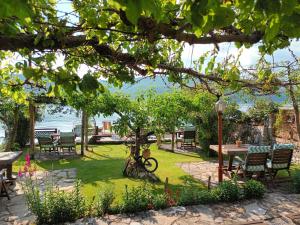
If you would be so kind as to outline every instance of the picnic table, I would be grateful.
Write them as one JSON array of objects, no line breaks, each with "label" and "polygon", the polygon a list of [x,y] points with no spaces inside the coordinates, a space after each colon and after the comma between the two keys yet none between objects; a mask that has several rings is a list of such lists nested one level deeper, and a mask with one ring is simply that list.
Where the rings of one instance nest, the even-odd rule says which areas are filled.
[{"label": "picnic table", "polygon": [[[225,144],[227,145],[222,145],[222,152],[224,155],[228,155],[229,159],[229,161],[227,169],[228,171],[232,171],[233,167],[233,160],[235,156],[240,155],[246,155],[248,151],[249,144],[243,144],[239,147],[238,147],[234,144]],[[217,152],[218,154],[218,145],[209,145],[210,149]]]},{"label": "picnic table", "polygon": [[6,169],[7,174],[7,178],[8,180],[12,180],[14,179],[12,175],[12,166],[13,162],[17,160],[22,154],[22,151],[17,151],[13,152],[0,152],[0,170],[2,169]]}]

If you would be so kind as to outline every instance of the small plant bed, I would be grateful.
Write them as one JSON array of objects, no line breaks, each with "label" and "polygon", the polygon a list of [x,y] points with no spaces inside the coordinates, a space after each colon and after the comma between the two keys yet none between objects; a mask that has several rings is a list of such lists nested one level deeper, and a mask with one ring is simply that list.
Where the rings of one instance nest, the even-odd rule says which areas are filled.
[{"label": "small plant bed", "polygon": [[54,224],[66,222],[71,222],[84,217],[100,217],[106,214],[133,213],[154,209],[157,210],[175,206],[180,206],[206,204],[225,202],[235,202],[239,200],[255,198],[262,198],[265,191],[264,187],[260,182],[252,180],[247,181],[243,187],[239,186],[236,181],[225,181],[216,187],[210,190],[201,189],[195,186],[180,188],[175,191],[172,190],[166,185],[164,193],[158,193],[155,189],[155,187],[145,183],[141,185],[129,188],[127,185],[122,194],[121,201],[116,204],[113,204],[115,197],[113,186],[108,186],[101,188],[91,201],[87,201],[83,196],[80,190],[80,181],[77,182],[73,191],[69,192],[62,191],[50,185],[42,194],[34,183],[29,177],[24,188],[27,202],[29,208],[36,217],[37,224]]}]

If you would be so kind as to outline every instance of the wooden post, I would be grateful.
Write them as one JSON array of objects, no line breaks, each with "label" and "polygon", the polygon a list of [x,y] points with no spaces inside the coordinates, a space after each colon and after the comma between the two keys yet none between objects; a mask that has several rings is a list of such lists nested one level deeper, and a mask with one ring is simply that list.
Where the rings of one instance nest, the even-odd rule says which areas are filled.
[{"label": "wooden post", "polygon": [[167,193],[168,189],[168,178],[167,176],[165,180],[164,189],[165,193]]},{"label": "wooden post", "polygon": [[29,113],[30,119],[29,124],[30,122],[30,129],[29,127],[30,133],[29,132],[30,147],[30,155],[33,156],[35,151],[35,106],[33,101],[31,100],[30,99],[29,106]]},{"label": "wooden post", "polygon": [[219,163],[218,172],[218,179],[219,183],[223,181],[223,163],[222,146],[222,125],[223,127],[222,120],[222,112],[218,112],[218,159]]},{"label": "wooden post", "polygon": [[208,190],[212,189],[211,188],[211,176],[209,176],[208,181]]}]

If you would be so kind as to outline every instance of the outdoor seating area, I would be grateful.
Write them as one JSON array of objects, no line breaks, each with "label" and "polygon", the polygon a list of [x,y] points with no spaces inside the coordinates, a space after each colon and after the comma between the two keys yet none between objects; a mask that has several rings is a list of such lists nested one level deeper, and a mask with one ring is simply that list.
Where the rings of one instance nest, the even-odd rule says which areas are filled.
[{"label": "outdoor seating area", "polygon": [[[228,165],[223,167],[223,171],[226,176],[231,177],[235,175],[240,176],[243,180],[250,179],[254,176],[258,179],[260,179],[270,183],[273,183],[278,171],[283,170],[287,171],[289,176],[291,176],[290,167],[292,162],[294,149],[296,147],[292,144],[274,144],[273,147],[269,146],[261,146],[245,145],[245,144],[238,147],[235,145],[222,145],[222,153],[227,156],[229,160]],[[211,150],[218,152],[218,146],[212,144],[210,147]]]},{"label": "outdoor seating area", "polygon": [[176,148],[179,148],[184,150],[187,149],[195,150],[196,148],[196,129],[192,127],[187,127],[182,130],[176,132]]},{"label": "outdoor seating area", "polygon": [[76,156],[76,149],[75,134],[72,132],[60,132],[59,134],[55,133],[45,134],[40,134],[36,136],[38,143],[39,153],[53,153],[61,155],[70,154],[75,154]]}]

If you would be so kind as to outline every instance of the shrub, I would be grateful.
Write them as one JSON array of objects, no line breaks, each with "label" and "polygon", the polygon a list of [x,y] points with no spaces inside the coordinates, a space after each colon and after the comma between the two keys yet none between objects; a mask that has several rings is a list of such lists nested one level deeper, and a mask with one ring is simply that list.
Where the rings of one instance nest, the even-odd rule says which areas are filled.
[{"label": "shrub", "polygon": [[294,190],[296,193],[300,193],[300,171],[299,169],[294,171],[296,172],[293,174],[293,186]]},{"label": "shrub", "polygon": [[189,187],[182,189],[179,196],[178,205],[188,205],[205,204],[212,203],[217,201],[217,197],[214,194],[214,192],[207,190],[202,190],[197,187]]},{"label": "shrub", "polygon": [[247,181],[246,182],[244,186],[244,196],[246,199],[257,198],[262,198],[265,192],[265,188],[263,184],[260,182],[252,179]]},{"label": "shrub", "polygon": [[126,188],[125,192],[122,197],[123,201],[121,208],[122,213],[123,212],[130,213],[139,211],[143,211],[147,209],[152,208],[151,199],[151,195],[152,197],[151,191],[148,186],[144,185],[141,186],[129,188],[126,185],[125,189]]},{"label": "shrub", "polygon": [[103,188],[99,194],[99,197],[96,202],[96,212],[98,216],[102,216],[106,213],[111,209],[111,205],[115,197],[114,192],[112,187],[108,186],[107,186]]},{"label": "shrub", "polygon": [[228,202],[238,201],[240,194],[239,188],[236,182],[234,181],[224,181],[218,185],[213,191],[216,196],[215,197],[219,199],[217,200]]},{"label": "shrub", "polygon": [[167,207],[167,198],[166,194],[153,194],[152,197],[151,201],[154,209],[159,210],[157,209],[162,209]]},{"label": "shrub", "polygon": [[53,186],[49,186],[44,193],[40,192],[38,185],[34,184],[32,180],[27,181],[24,189],[26,198],[27,205],[31,211],[35,216],[38,224],[52,224],[63,223],[69,221],[73,221],[81,217],[83,217],[86,210],[85,200],[81,194],[80,189],[80,183],[81,182],[77,181],[74,189],[72,192],[66,192],[58,190],[53,188]]}]

